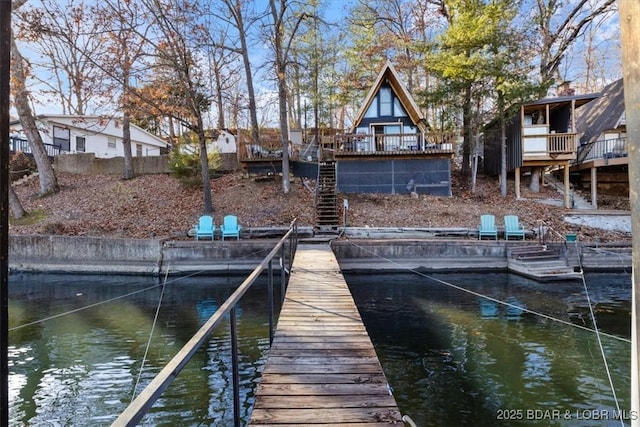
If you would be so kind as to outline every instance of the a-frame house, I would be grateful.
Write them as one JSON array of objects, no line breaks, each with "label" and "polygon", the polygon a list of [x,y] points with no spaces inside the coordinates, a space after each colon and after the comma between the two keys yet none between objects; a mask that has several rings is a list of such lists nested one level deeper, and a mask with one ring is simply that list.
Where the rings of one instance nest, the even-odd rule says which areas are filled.
[{"label": "a-frame house", "polygon": [[378,75],[363,103],[348,134],[336,135],[330,150],[330,160],[335,161],[336,182],[338,191],[342,193],[372,193],[405,194],[412,192],[446,196],[451,196],[451,161],[454,152],[455,132],[430,132],[424,116],[406,88],[393,66],[388,61]]}]

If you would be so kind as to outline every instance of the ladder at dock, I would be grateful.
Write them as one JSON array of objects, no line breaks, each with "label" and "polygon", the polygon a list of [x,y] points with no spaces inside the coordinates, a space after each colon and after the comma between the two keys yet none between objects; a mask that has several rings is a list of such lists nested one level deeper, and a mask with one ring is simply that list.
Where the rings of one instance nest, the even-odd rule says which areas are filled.
[{"label": "ladder at dock", "polygon": [[249,426],[278,425],[387,425],[391,423],[402,425],[401,416],[381,366],[335,257],[328,245],[298,245],[288,286],[273,341],[257,392]]}]

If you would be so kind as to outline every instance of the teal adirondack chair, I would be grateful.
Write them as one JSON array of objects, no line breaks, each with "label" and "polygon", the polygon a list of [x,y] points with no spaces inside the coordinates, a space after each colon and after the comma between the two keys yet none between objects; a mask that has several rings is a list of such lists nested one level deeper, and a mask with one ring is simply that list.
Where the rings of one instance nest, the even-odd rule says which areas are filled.
[{"label": "teal adirondack chair", "polygon": [[490,214],[482,214],[481,217],[481,221],[478,234],[480,241],[484,237],[492,237],[497,241],[497,229],[495,223],[495,216]]},{"label": "teal adirondack chair", "polygon": [[199,240],[201,238],[210,238],[212,241],[214,238],[215,226],[213,217],[208,215],[204,215],[199,218],[198,224],[195,227],[196,232],[195,233],[196,240]]},{"label": "teal adirondack chair", "polygon": [[224,217],[223,223],[220,227],[222,240],[226,237],[236,237],[238,240],[240,237],[240,232],[242,226],[238,225],[237,217],[233,215],[228,215]]},{"label": "teal adirondack chair", "polygon": [[519,225],[519,220],[518,216],[514,215],[504,215],[504,227],[505,225],[504,232],[505,240],[509,240],[509,237],[514,237],[519,238],[523,240],[525,239],[525,232],[524,228]]}]

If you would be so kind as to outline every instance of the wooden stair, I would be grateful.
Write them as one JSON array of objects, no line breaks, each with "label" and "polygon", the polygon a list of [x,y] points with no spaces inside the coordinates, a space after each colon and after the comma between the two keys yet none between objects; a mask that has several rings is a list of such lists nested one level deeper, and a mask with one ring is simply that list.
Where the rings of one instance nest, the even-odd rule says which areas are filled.
[{"label": "wooden stair", "polygon": [[316,190],[316,227],[320,229],[337,228],[338,224],[337,196],[336,185],[336,179],[335,162],[331,161],[319,162],[318,178]]},{"label": "wooden stair", "polygon": [[577,280],[581,278],[581,273],[569,264],[568,257],[562,255],[555,250],[542,246],[519,246],[508,249],[507,257],[509,271],[540,281]]}]

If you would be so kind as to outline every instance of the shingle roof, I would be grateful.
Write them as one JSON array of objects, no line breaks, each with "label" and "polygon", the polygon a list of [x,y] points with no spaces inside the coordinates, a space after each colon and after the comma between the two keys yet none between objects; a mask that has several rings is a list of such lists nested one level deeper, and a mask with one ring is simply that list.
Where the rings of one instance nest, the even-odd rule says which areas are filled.
[{"label": "shingle roof", "polygon": [[601,92],[601,96],[585,105],[576,111],[576,127],[578,132],[582,133],[580,140],[581,145],[595,142],[602,133],[608,130],[614,129],[619,126],[621,118],[625,111],[624,98],[624,86],[622,78],[605,87]]},{"label": "shingle roof", "polygon": [[423,130],[425,120],[424,116],[401,80],[397,72],[390,62],[387,62],[378,75],[375,81],[363,103],[360,109],[352,127],[352,133],[364,117],[371,103],[374,99],[380,88],[383,82],[388,81],[388,82],[395,94],[402,104],[413,123]]}]

